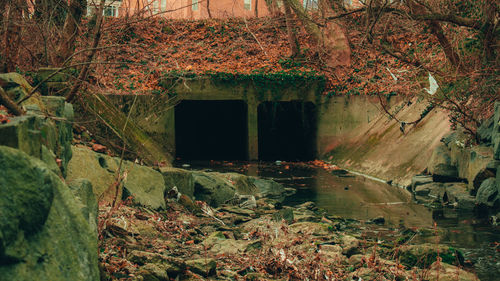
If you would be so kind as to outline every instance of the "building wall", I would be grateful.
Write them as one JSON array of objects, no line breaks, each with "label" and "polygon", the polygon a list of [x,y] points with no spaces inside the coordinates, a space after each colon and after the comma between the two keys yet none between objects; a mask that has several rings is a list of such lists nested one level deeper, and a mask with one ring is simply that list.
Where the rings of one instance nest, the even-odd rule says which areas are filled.
[{"label": "building wall", "polygon": [[[204,19],[209,18],[209,15],[206,0],[129,0],[123,0],[120,6],[119,16],[142,14],[145,16],[153,16],[155,15],[167,18],[188,19]],[[258,16],[267,16],[269,13],[265,0],[209,0],[210,12],[213,18],[248,17],[255,17],[255,5],[257,2],[257,12]],[[251,5],[245,7],[245,1]]]},{"label": "building wall", "polygon": [[[244,17],[248,18],[257,16],[261,17],[270,15],[271,13],[267,5],[265,0],[169,0],[106,0],[105,15],[115,17],[128,16],[140,14],[144,16],[159,16],[167,18],[182,19],[204,19],[209,18],[207,3],[209,3],[211,17],[216,18]],[[314,10],[318,8],[318,0],[302,0],[305,8]],[[358,8],[362,6],[359,0],[344,0],[345,8]],[[88,10],[87,14],[90,15],[95,9],[99,2],[98,0],[88,0]],[[275,8],[279,9],[283,6],[279,4]],[[254,8],[257,3],[257,14]]]}]

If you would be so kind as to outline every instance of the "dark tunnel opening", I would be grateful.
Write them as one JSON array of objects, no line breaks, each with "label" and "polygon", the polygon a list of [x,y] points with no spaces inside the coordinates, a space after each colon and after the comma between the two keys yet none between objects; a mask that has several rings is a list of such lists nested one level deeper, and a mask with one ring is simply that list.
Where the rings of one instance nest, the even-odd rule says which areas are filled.
[{"label": "dark tunnel opening", "polygon": [[176,157],[186,160],[247,160],[248,156],[247,145],[247,106],[244,101],[198,100],[184,100],[175,107],[175,129]]},{"label": "dark tunnel opening", "polygon": [[316,106],[311,102],[292,101],[290,102],[265,102],[260,104],[258,108],[258,119],[259,159],[266,161],[282,160],[291,161],[304,161],[313,160],[316,156],[316,135],[317,131],[316,124]]}]

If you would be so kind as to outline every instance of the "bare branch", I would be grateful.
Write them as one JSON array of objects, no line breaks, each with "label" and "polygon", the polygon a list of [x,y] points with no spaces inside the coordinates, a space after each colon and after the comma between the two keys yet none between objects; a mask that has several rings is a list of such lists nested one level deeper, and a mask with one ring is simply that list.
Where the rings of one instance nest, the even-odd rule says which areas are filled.
[{"label": "bare branch", "polygon": [[7,109],[8,109],[15,115],[19,116],[24,114],[24,111],[11,99],[3,89],[4,88],[0,87],[0,104],[1,104],[5,105]]}]

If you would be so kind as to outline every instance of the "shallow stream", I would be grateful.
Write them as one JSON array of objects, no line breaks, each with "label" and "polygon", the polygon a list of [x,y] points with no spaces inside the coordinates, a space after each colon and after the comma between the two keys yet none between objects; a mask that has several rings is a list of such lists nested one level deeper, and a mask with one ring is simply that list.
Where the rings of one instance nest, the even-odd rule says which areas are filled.
[{"label": "shallow stream", "polygon": [[[292,206],[311,201],[332,215],[366,221],[380,217],[385,219],[385,227],[396,228],[400,227],[417,228],[433,228],[435,222],[439,236],[439,243],[447,244],[463,251],[465,258],[473,263],[480,280],[500,280],[500,227],[493,227],[486,222],[477,219],[470,213],[460,213],[454,210],[448,209],[435,210],[413,202],[411,195],[404,189],[362,177],[350,174],[336,175],[322,168],[300,163],[282,163],[278,165],[273,162],[216,162],[201,161],[197,162],[189,162],[189,169],[223,172],[236,172],[252,176],[257,176],[274,180],[290,188],[294,188],[297,192],[285,199],[284,204]],[[180,167],[187,163],[176,163]]]}]

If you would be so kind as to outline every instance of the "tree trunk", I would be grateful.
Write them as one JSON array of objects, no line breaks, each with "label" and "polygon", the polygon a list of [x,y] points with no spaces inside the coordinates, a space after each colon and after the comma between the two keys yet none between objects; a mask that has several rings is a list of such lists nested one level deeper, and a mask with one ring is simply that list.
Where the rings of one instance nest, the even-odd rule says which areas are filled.
[{"label": "tree trunk", "polygon": [[207,12],[210,19],[212,18],[210,7],[210,0],[206,0],[206,2]]},{"label": "tree trunk", "polygon": [[454,50],[451,44],[445,34],[443,29],[439,22],[435,21],[430,21],[428,24],[429,27],[434,36],[438,39],[438,41],[442,47],[445,54],[448,59],[453,66],[458,67],[460,62],[459,56],[458,55]]},{"label": "tree trunk", "polygon": [[483,6],[483,15],[484,19],[483,31],[484,37],[483,41],[483,45],[485,57],[487,62],[494,62],[499,59],[496,54],[496,51],[500,50],[500,47],[496,45],[497,39],[495,35],[495,30],[497,27],[498,23],[495,24],[495,18],[499,18],[499,9],[498,4],[494,3],[494,1],[484,1]]},{"label": "tree trunk", "polygon": [[[440,23],[436,20],[432,20],[427,23],[431,31],[431,32],[438,40],[447,58],[454,67],[459,67],[460,61],[458,54],[455,51],[453,47],[444,33],[444,31]],[[409,5],[416,15],[425,13],[425,7],[415,1],[409,1]]]},{"label": "tree trunk", "polygon": [[86,64],[84,64],[75,83],[70,90],[66,97],[66,101],[70,103],[74,100],[80,88],[83,83],[87,78],[88,72],[92,64],[94,57],[97,52],[97,48],[101,37],[101,30],[103,19],[103,11],[106,0],[101,0],[97,11],[96,12],[96,23],[94,27],[93,34],[93,42],[90,50],[88,55],[86,59]]},{"label": "tree trunk", "polygon": [[55,64],[61,67],[67,59],[71,56],[74,51],[75,40],[78,33],[78,27],[85,9],[86,4],[86,0],[70,0],[69,9],[69,13],[67,14],[63,29],[61,41]]},{"label": "tree trunk", "polygon": [[258,6],[259,0],[255,0],[254,11],[255,17],[258,18],[259,16],[258,10]]},{"label": "tree trunk", "polygon": [[4,27],[4,23],[3,22],[4,18],[4,14],[6,10],[7,0],[0,0],[0,32],[2,32]]},{"label": "tree trunk", "polygon": [[299,55],[300,51],[300,48],[295,29],[292,25],[293,20],[292,17],[291,9],[287,2],[284,2],[285,19],[286,23],[287,30],[288,36],[288,40],[290,45],[291,51],[291,57],[293,58]]},{"label": "tree trunk", "polygon": [[304,9],[301,3],[300,4],[298,0],[284,0],[283,2],[289,5],[289,7],[293,10],[295,14],[304,25],[304,26],[310,35],[311,34],[313,38],[317,41],[318,45],[322,45],[323,39],[322,33],[319,27],[316,23],[313,22]]},{"label": "tree trunk", "polygon": [[3,53],[3,63],[1,71],[4,72],[11,72],[15,71],[20,43],[21,42],[22,20],[22,14],[23,8],[25,3],[24,0],[10,0],[6,6],[5,17],[4,21],[5,23],[5,28],[3,42],[4,40]]}]

